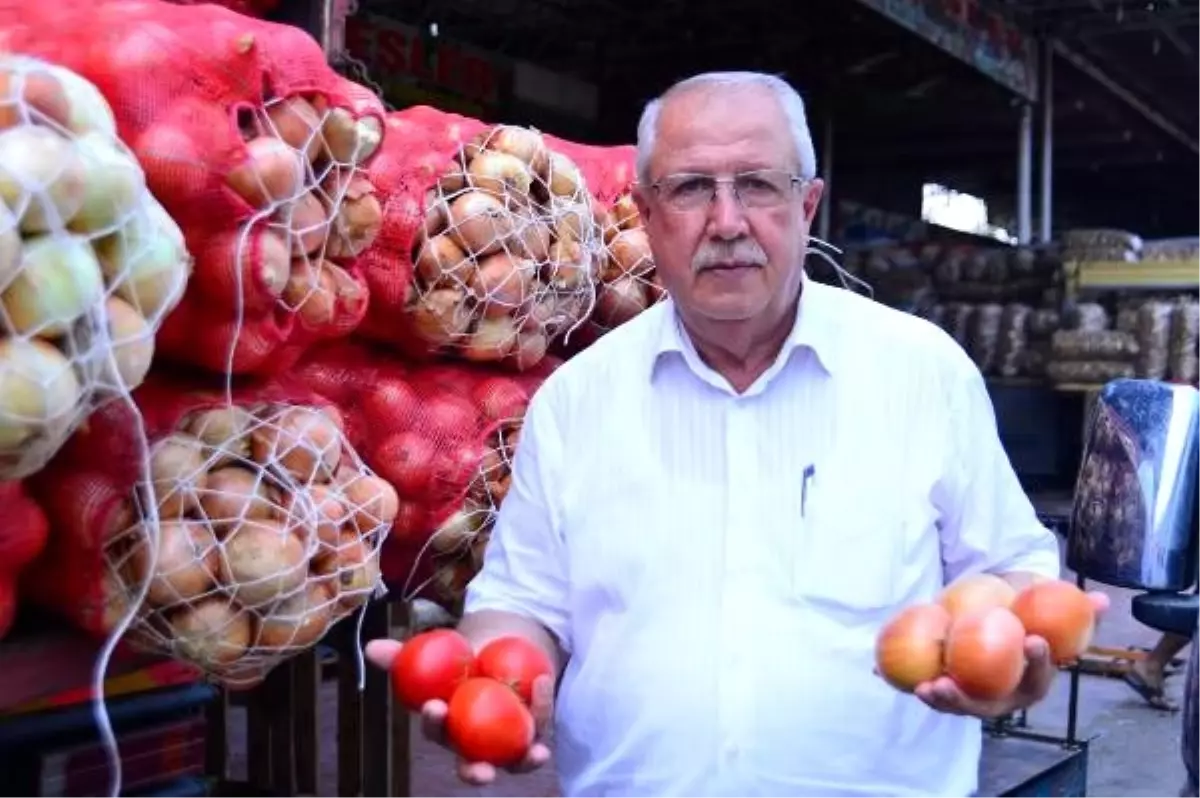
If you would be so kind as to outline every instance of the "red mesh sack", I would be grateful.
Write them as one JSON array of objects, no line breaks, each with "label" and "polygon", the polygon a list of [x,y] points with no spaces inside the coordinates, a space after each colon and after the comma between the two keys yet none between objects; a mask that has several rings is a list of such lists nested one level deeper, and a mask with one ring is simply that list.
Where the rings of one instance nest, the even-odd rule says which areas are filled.
[{"label": "red mesh sack", "polygon": [[28,495],[25,485],[19,481],[0,482],[0,507],[4,508],[0,520],[0,639],[4,638],[10,629],[15,618],[18,594],[17,587],[20,574],[39,555],[46,543],[48,532],[48,522],[39,505]]},{"label": "red mesh sack", "polygon": [[252,19],[214,5],[181,6],[156,0],[62,1],[44,3],[5,3],[0,15],[10,49],[53,57],[94,83],[113,108],[119,133],[140,161],[150,189],[182,229],[196,266],[185,297],[165,322],[158,339],[158,352],[166,358],[220,372],[267,373],[287,366],[279,351],[353,331],[366,311],[366,288],[353,262],[377,233],[382,213],[361,167],[378,146],[382,128],[382,104],[363,102],[363,91],[330,69],[318,44],[299,28]]},{"label": "red mesh sack", "polygon": [[526,407],[534,391],[560,362],[548,356],[534,368],[518,373],[488,365],[444,362],[413,366],[400,363],[379,347],[358,343],[334,342],[309,350],[295,371],[295,379],[333,399],[344,413],[348,437],[375,473],[390,483],[399,497],[397,517],[382,557],[383,575],[390,588],[411,599],[424,577],[414,577],[415,567],[425,560],[468,558],[484,544],[495,512],[509,487],[511,457]]},{"label": "red mesh sack", "polygon": [[266,16],[277,8],[280,4],[280,0],[170,0],[176,4],[188,6],[210,3],[224,7],[243,15],[261,18]]},{"label": "red mesh sack", "polygon": [[374,340],[387,343],[415,361],[439,357],[497,364],[517,371],[537,365],[551,344],[581,324],[592,306],[600,233],[586,180],[571,159],[546,144],[544,136],[527,128],[495,125],[422,106],[388,114],[383,146],[367,171],[384,206],[384,224],[375,246],[360,260],[371,294],[369,311],[359,331]]},{"label": "red mesh sack", "polygon": [[59,613],[93,635],[108,636],[132,613],[133,619],[124,639],[135,648],[185,661],[230,688],[253,686],[277,663],[315,644],[333,623],[366,603],[381,587],[377,554],[397,510],[395,492],[366,468],[343,435],[340,412],[311,391],[278,381],[238,387],[231,394],[173,375],[168,379],[156,375],[133,395],[137,406],[115,402],[100,410],[29,487],[51,520],[53,535],[47,549],[25,574],[22,591],[35,603]]}]

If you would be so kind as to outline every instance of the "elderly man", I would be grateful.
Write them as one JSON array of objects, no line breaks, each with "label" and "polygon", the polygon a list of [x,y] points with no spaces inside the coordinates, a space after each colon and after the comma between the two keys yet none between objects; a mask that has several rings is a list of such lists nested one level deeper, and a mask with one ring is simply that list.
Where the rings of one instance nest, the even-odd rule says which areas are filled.
[{"label": "elderly man", "polygon": [[[967,795],[975,789],[981,742],[980,719],[1028,705],[1045,695],[1055,672],[1043,640],[1029,638],[1026,677],[1011,699],[988,704],[969,701],[946,678],[920,687],[916,696],[896,692],[873,674],[873,644],[881,625],[906,604],[931,600],[947,581],[968,572],[990,571],[1019,585],[1060,574],[1056,539],[1040,525],[1001,448],[985,386],[973,363],[951,338],[929,323],[807,278],[803,269],[810,227],[822,193],[802,100],[786,83],[767,74],[704,74],[676,85],[647,108],[638,129],[638,203],[662,281],[672,296],[563,365],[536,394],[527,414],[511,489],[495,526],[482,571],[470,586],[460,631],[476,645],[500,635],[521,635],[543,647],[561,668],[555,704],[555,759],[566,795]],[[434,701],[423,710],[426,731],[437,739],[446,705]],[[374,640],[367,653],[381,667],[395,657],[399,643]],[[492,766],[463,762],[459,774],[472,783],[492,780]],[[535,710],[547,717],[554,688],[548,680],[539,686]],[[550,752],[538,742],[522,767],[541,766]]]}]

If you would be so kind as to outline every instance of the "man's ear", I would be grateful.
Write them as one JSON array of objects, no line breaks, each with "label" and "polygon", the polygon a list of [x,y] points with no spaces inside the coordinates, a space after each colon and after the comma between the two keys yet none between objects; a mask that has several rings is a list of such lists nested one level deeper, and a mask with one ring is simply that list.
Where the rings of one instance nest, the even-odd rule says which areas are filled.
[{"label": "man's ear", "polygon": [[643,224],[647,222],[651,214],[651,204],[649,200],[649,192],[652,190],[639,184],[635,184],[632,189],[632,196]]},{"label": "man's ear", "polygon": [[824,182],[819,178],[814,178],[807,186],[802,202],[802,206],[805,222],[811,224],[814,220],[824,192]]}]

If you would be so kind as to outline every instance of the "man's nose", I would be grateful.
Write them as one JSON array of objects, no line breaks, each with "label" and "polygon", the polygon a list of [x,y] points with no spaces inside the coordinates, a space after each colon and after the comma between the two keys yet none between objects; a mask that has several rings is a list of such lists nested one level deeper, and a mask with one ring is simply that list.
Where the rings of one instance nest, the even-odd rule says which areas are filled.
[{"label": "man's nose", "polygon": [[709,209],[709,232],[712,237],[722,239],[734,239],[744,236],[747,232],[747,225],[744,210],[732,186],[728,184],[718,184]]}]

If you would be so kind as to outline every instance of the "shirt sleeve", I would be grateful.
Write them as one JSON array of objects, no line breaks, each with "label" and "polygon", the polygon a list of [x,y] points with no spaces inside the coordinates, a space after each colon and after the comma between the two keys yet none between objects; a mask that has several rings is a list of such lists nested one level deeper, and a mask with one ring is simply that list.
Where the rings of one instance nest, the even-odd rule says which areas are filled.
[{"label": "shirt sleeve", "polygon": [[1051,578],[1060,578],[1060,555],[1057,537],[1038,520],[1034,507],[1024,491],[999,438],[993,406],[984,381],[977,367],[961,352],[954,353],[961,357],[948,382],[949,399],[947,455],[945,467],[934,493],[940,513],[941,552],[947,583],[966,573],[984,571],[995,573],[1028,572]]},{"label": "shirt sleeve", "polygon": [[520,441],[513,463],[510,487],[496,518],[480,571],[467,587],[464,611],[497,610],[518,614],[536,620],[555,636],[564,650],[570,651],[567,561],[565,544],[555,500],[563,462],[563,444],[547,383],[534,395],[524,418]]}]

